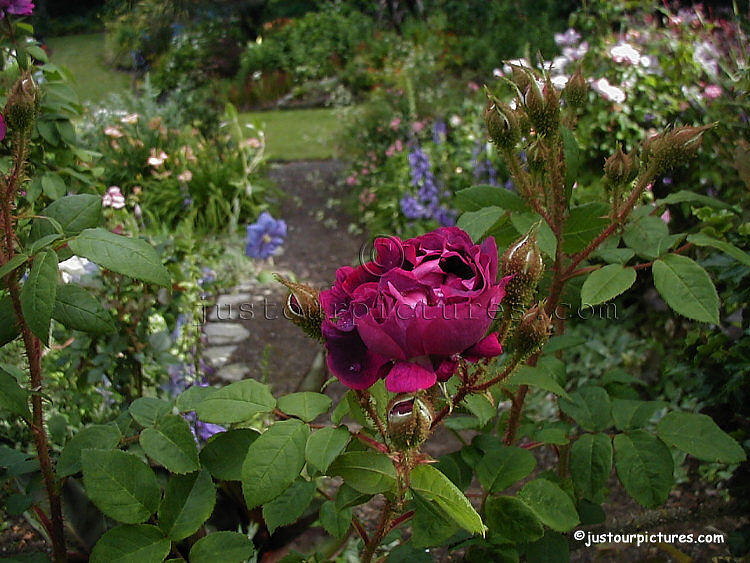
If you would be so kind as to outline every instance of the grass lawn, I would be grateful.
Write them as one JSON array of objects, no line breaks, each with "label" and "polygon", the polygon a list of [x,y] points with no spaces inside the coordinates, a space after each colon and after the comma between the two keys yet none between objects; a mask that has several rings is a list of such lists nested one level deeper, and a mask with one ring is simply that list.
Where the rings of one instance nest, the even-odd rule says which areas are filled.
[{"label": "grass lawn", "polygon": [[335,134],[341,125],[340,120],[333,109],[319,108],[313,109],[243,113],[240,117],[243,123],[252,123],[264,131],[266,139],[266,154],[270,159],[291,160],[314,159],[325,159],[334,157],[334,144]]},{"label": "grass lawn", "polygon": [[116,71],[106,66],[103,59],[104,47],[104,33],[97,33],[49,38],[47,42],[50,50],[50,61],[65,67],[70,70],[74,78],[73,86],[82,101],[98,102],[106,98],[110,93],[121,92],[129,88],[131,79],[127,73]]}]

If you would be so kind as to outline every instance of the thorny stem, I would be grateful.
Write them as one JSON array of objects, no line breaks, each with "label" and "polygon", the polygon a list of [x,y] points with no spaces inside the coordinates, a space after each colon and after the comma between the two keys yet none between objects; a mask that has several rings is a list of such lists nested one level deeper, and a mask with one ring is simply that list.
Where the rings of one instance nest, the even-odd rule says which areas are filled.
[{"label": "thorny stem", "polygon": [[[15,277],[15,272],[10,272],[6,277],[6,283],[22,337],[29,364],[32,411],[32,420],[29,426],[32,434],[50,509],[50,522],[48,530],[52,544],[54,560],[59,563],[67,561],[61,500],[57,478],[49,452],[49,443],[45,428],[44,414],[42,401],[43,377],[41,362],[42,352],[41,341],[31,330],[23,314],[18,283]],[[2,225],[4,232],[2,259],[3,265],[15,256],[15,240],[14,223],[11,211],[16,192],[25,167],[28,140],[23,134],[15,137],[14,165],[11,174],[6,178],[1,203]]]},{"label": "thorny stem", "polygon": [[361,563],[370,563],[377,548],[385,536],[390,527],[393,517],[393,502],[387,498],[381,514],[381,518],[377,529],[375,533],[366,544],[361,557]]},{"label": "thorny stem", "polygon": [[373,404],[369,392],[362,390],[357,390],[356,395],[360,404],[374,423],[384,443],[388,448],[388,442],[387,433],[382,421]]}]

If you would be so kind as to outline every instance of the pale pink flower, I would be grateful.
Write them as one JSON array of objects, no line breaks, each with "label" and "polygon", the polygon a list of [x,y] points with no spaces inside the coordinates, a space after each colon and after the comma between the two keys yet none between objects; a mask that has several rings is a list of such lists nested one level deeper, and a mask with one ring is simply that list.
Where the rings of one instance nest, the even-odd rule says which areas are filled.
[{"label": "pale pink flower", "polygon": [[667,209],[660,217],[662,221],[663,221],[667,224],[669,224],[671,220],[671,215],[669,210]]},{"label": "pale pink flower", "polygon": [[256,149],[261,147],[262,143],[259,139],[255,137],[251,137],[251,138],[246,139],[244,143],[243,144],[248,147]]},{"label": "pale pink flower", "polygon": [[150,155],[147,161],[148,165],[156,167],[161,166],[168,157],[166,153],[161,149],[157,154],[157,149],[151,148]]},{"label": "pale pink flower", "polygon": [[477,83],[473,81],[469,81],[467,84],[467,88],[471,91],[474,92],[479,91],[480,87]]},{"label": "pale pink flower", "polygon": [[392,119],[389,125],[392,130],[397,131],[401,123],[401,119],[397,117]]},{"label": "pale pink flower", "polygon": [[710,84],[705,87],[703,94],[704,99],[709,100],[713,100],[718,98],[722,96],[723,92],[722,88],[719,86],[714,84]]},{"label": "pale pink flower", "polygon": [[114,209],[120,209],[124,208],[126,203],[125,198],[122,193],[118,186],[110,186],[105,194],[102,198],[102,207],[111,207]]},{"label": "pale pink flower", "polygon": [[107,126],[104,130],[104,134],[107,136],[114,138],[121,138],[123,135],[122,131],[116,127],[112,126]]},{"label": "pale pink flower", "polygon": [[390,158],[391,157],[395,154],[396,150],[394,145],[392,144],[386,149],[385,153],[386,157]]},{"label": "pale pink flower", "polygon": [[626,95],[624,91],[618,87],[610,84],[607,78],[602,78],[593,82],[592,86],[605,100],[617,103],[623,103],[626,99]]},{"label": "pale pink flower", "polygon": [[622,42],[610,48],[610,54],[614,62],[619,63],[623,63],[623,62],[634,65],[639,64],[641,60],[641,53],[631,45],[627,43]]},{"label": "pale pink flower", "polygon": [[139,116],[137,113],[130,113],[132,114],[128,114],[121,118],[121,123],[128,124],[134,124],[138,122]]},{"label": "pale pink flower", "polygon": [[420,132],[424,129],[425,125],[425,123],[420,121],[415,121],[412,125],[412,129],[415,133],[419,133]]},{"label": "pale pink flower", "polygon": [[356,176],[352,175],[351,175],[346,178],[346,183],[348,186],[352,186],[357,184],[357,180]]},{"label": "pale pink flower", "polygon": [[180,173],[177,177],[178,180],[182,182],[187,183],[191,181],[193,176],[192,172],[189,170],[184,170],[184,171]]},{"label": "pale pink flower", "polygon": [[403,151],[403,144],[401,140],[399,139],[397,139],[394,144],[396,151],[399,152]]}]

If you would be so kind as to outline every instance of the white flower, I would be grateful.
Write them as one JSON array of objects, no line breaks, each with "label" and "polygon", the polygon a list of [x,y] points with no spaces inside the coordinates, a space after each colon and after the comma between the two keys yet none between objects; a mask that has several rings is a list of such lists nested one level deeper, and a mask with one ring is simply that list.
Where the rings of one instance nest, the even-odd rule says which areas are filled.
[{"label": "white flower", "polygon": [[123,133],[117,127],[111,126],[107,126],[104,130],[104,134],[107,136],[115,138],[119,138],[123,136]]},{"label": "white flower", "polygon": [[576,47],[564,47],[562,50],[562,56],[572,61],[581,59],[585,56],[588,51],[589,47],[589,43],[585,41]]},{"label": "white flower", "polygon": [[191,171],[190,170],[186,170],[182,172],[177,176],[178,180],[182,182],[187,183],[191,181],[193,176]]},{"label": "white flower", "polygon": [[499,68],[495,68],[494,70],[493,68],[493,76],[497,78],[503,77],[504,75],[503,71]]},{"label": "white flower", "polygon": [[78,282],[82,276],[95,274],[98,270],[98,266],[85,258],[74,256],[59,263],[58,268],[61,273],[63,282],[65,283]]},{"label": "white flower", "polygon": [[555,88],[559,89],[563,89],[566,85],[569,79],[569,77],[565,75],[556,75],[551,78],[551,82]]},{"label": "white flower", "polygon": [[719,54],[715,48],[711,43],[704,41],[696,45],[693,55],[693,60],[700,65],[709,76],[714,77],[718,76],[719,72],[718,58]]},{"label": "white flower", "polygon": [[614,62],[619,63],[623,62],[634,65],[641,63],[641,53],[631,45],[627,43],[622,42],[610,48],[610,54]]},{"label": "white flower", "polygon": [[125,207],[126,201],[119,187],[117,186],[110,186],[105,194],[102,198],[102,207],[111,207],[115,209],[121,209]]},{"label": "white flower", "polygon": [[462,120],[460,116],[456,114],[453,114],[449,119],[449,124],[454,128],[458,127],[462,124]]},{"label": "white flower", "polygon": [[162,150],[157,153],[156,149],[151,148],[150,155],[147,161],[148,164],[155,167],[161,166],[168,157],[166,153]]},{"label": "white flower", "polygon": [[592,86],[605,100],[617,103],[623,103],[626,99],[626,95],[624,91],[618,87],[610,84],[606,78],[602,78],[593,82]]},{"label": "white flower", "polygon": [[560,74],[564,73],[565,68],[570,61],[567,57],[559,56],[553,59],[551,66],[551,72]]}]

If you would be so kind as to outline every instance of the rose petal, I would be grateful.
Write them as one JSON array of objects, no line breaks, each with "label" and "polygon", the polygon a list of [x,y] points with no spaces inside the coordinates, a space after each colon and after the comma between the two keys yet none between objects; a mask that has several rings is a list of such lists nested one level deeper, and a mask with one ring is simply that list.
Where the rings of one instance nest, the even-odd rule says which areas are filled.
[{"label": "rose petal", "polygon": [[407,393],[429,388],[436,383],[436,374],[419,365],[410,362],[398,361],[393,367],[388,374],[385,380],[387,390],[394,393]]},{"label": "rose petal", "polygon": [[436,371],[436,376],[438,381],[443,382],[447,381],[454,374],[456,369],[458,365],[458,360],[453,358],[444,358],[440,363]]},{"label": "rose petal", "polygon": [[353,389],[366,389],[377,381],[380,369],[388,360],[369,351],[362,341],[356,331],[346,332],[338,330],[329,323],[325,321],[322,326],[322,332],[325,339],[327,351],[327,364],[330,371],[346,386]]},{"label": "rose petal", "polygon": [[475,362],[483,358],[488,358],[495,357],[502,354],[502,347],[498,339],[497,333],[492,333],[483,339],[463,353],[462,357],[471,362]]}]

